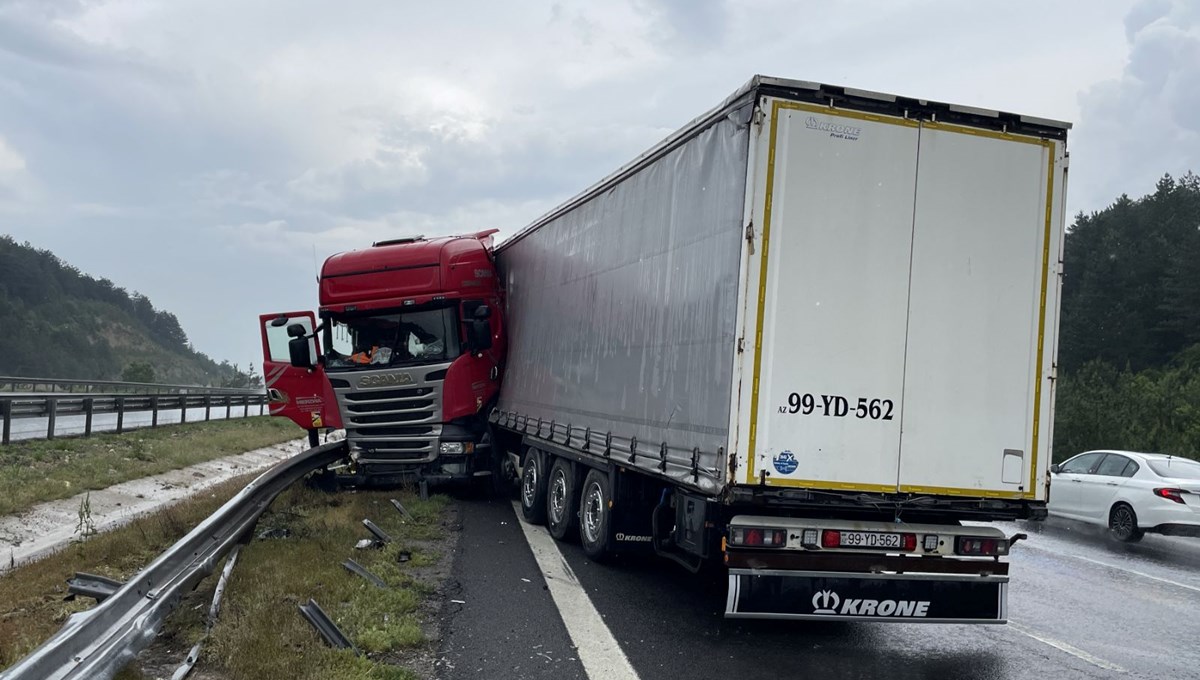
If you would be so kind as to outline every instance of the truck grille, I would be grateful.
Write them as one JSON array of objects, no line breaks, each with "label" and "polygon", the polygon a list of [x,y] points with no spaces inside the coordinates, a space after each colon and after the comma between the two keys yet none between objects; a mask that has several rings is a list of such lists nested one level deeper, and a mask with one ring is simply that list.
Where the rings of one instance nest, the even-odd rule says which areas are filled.
[{"label": "truck grille", "polygon": [[441,433],[442,386],[449,363],[423,366],[337,373],[337,380],[332,381],[349,441],[361,464],[416,463],[432,461],[436,456],[436,446]]}]

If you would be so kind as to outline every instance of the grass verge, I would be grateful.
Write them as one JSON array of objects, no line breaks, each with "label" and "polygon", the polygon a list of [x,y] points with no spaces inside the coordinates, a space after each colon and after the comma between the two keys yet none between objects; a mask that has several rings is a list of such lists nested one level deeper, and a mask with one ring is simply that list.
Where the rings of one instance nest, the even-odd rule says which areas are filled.
[{"label": "grass verge", "polygon": [[39,503],[69,497],[86,490],[92,490],[295,439],[303,434],[289,421],[268,416],[192,423],[132,431],[121,435],[100,434],[87,437],[15,442],[0,448],[0,515],[14,514]]},{"label": "grass verge", "polygon": [[[256,540],[244,549],[227,589],[221,616],[200,663],[206,672],[220,677],[300,680],[366,678],[405,680],[420,677],[407,667],[427,646],[431,600],[439,583],[438,570],[446,554],[443,524],[447,499],[437,496],[425,501],[397,491],[369,491],[326,494],[298,485],[284,494],[259,523],[259,531],[270,529],[287,534],[286,538]],[[297,609],[312,597],[365,655],[327,648]],[[369,536],[361,521],[369,518],[396,540],[379,550],[354,550],[355,540]],[[346,558],[354,559],[387,583],[387,588],[378,588],[340,566]],[[388,499],[399,498],[414,518],[405,521]]]},{"label": "grass verge", "polygon": [[66,581],[77,570],[124,580],[135,574],[248,483],[256,475],[245,475],[219,484],[199,496],[179,502],[159,512],[139,518],[117,529],[94,536],[38,561],[21,566],[0,576],[0,669],[8,667],[57,631],[71,614],[91,607],[95,603],[86,597],[64,602],[67,591]]},{"label": "grass verge", "polygon": [[[449,559],[444,524],[448,499],[436,496],[426,502],[397,491],[321,493],[299,484],[281,495],[262,517],[254,533],[286,534],[285,538],[254,538],[243,550],[228,585],[219,618],[194,676],[212,679],[352,679],[415,680],[423,675],[411,669],[430,648],[436,590]],[[71,546],[40,561],[19,567],[0,577],[0,670],[9,667],[58,630],[71,614],[95,605],[88,597],[66,602],[66,579],[79,570],[125,581],[241,489],[255,475],[246,475],[218,485],[206,493]],[[218,570],[184,599],[169,618],[157,641],[117,677],[121,680],[169,677],[188,648],[201,636]],[[365,655],[328,648],[297,610],[313,597]],[[379,550],[354,550],[355,540],[369,536],[360,520],[370,518],[396,540]],[[340,563],[350,556],[389,584],[381,590],[345,570]],[[388,499],[399,497],[414,519],[404,520]]]}]

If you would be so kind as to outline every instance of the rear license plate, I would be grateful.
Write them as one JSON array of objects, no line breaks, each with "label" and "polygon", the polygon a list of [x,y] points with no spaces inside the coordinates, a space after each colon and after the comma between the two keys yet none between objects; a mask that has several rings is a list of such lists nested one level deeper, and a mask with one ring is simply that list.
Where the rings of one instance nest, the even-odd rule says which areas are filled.
[{"label": "rear license plate", "polygon": [[840,546],[858,548],[901,548],[901,534],[895,533],[865,532],[849,532],[843,531],[840,535]]}]

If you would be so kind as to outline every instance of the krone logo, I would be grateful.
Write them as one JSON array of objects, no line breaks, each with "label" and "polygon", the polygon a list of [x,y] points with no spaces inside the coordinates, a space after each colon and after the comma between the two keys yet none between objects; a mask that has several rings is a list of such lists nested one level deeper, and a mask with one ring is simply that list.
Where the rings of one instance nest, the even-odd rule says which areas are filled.
[{"label": "krone logo", "polygon": [[413,383],[413,379],[410,373],[397,373],[395,374],[371,375],[362,377],[357,384],[361,388],[365,388],[391,386],[408,385]]},{"label": "krone logo", "polygon": [[841,600],[839,595],[835,592],[828,590],[822,590],[814,594],[812,601],[814,609],[814,613],[823,614],[836,614]]}]

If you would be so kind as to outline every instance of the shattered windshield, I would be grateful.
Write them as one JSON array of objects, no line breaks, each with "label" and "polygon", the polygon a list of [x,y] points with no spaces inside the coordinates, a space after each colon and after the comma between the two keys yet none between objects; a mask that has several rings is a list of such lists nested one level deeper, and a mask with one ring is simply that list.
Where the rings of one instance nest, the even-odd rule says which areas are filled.
[{"label": "shattered windshield", "polygon": [[375,368],[416,363],[428,363],[453,359],[460,354],[456,308],[451,307],[408,311],[393,311],[371,315],[344,315],[331,317],[327,323],[325,342],[327,348],[326,367],[332,369]]}]

